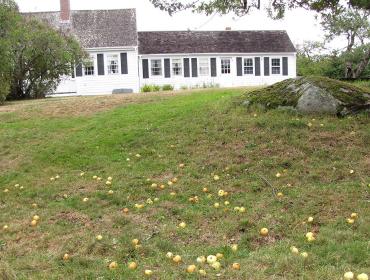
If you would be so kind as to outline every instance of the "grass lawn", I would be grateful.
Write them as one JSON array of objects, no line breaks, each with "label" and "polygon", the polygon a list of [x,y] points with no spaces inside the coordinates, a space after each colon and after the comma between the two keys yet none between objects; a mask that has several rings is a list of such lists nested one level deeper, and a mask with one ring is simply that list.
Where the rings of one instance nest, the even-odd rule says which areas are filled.
[{"label": "grass lawn", "polygon": [[[370,274],[370,212],[369,208],[370,158],[370,117],[364,115],[340,119],[333,117],[310,118],[276,110],[267,112],[248,110],[232,102],[244,89],[216,89],[174,94],[152,94],[124,97],[120,96],[56,99],[10,103],[0,108],[0,279],[144,279],[144,269],[153,270],[152,279],[252,279],[341,279],[345,271]],[[214,255],[223,253],[220,270],[195,262],[198,256]],[[206,276],[186,273],[186,269],[191,263],[206,271]],[[167,252],[182,256],[182,262],[178,264],[165,257]],[[347,220],[354,211],[359,217],[350,225]],[[308,243],[305,236],[311,231],[317,240]],[[131,271],[126,264],[135,261],[139,267]],[[36,226],[30,225],[34,215],[41,217]],[[269,234],[264,237],[259,234],[261,228],[268,228]],[[117,262],[118,268],[112,271],[107,267],[112,262]],[[298,256],[290,251],[291,245],[299,248]],[[232,263],[240,263],[240,270],[232,270]],[[138,239],[141,246],[133,246],[132,239]],[[218,196],[219,190],[227,192],[227,196]],[[235,211],[234,207],[245,207],[245,211]],[[308,258],[301,257],[300,252],[308,252]],[[233,244],[238,244],[238,251],[230,249]],[[106,185],[107,178],[112,176],[111,185]],[[179,225],[183,222],[187,224],[183,229]],[[62,260],[67,252],[69,260]],[[102,177],[100,182],[92,176]],[[313,222],[306,221],[313,216]]]}]

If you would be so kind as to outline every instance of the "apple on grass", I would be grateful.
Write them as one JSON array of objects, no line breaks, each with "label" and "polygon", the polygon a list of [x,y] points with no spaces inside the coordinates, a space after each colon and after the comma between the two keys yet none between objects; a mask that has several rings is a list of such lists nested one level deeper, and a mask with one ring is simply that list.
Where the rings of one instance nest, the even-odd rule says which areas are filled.
[{"label": "apple on grass", "polygon": [[262,228],[260,231],[260,235],[264,237],[268,236],[269,232],[267,228]]},{"label": "apple on grass", "polygon": [[190,273],[190,274],[195,272],[196,270],[196,266],[192,264],[193,265],[189,265],[187,268],[187,272]]}]

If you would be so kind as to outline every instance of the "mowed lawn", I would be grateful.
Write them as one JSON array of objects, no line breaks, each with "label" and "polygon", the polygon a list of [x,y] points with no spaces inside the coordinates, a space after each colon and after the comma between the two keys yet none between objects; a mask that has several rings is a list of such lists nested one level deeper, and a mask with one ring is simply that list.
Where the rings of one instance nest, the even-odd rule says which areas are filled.
[{"label": "mowed lawn", "polygon": [[[289,112],[249,110],[236,104],[234,99],[246,89],[223,90],[215,89],[176,94],[160,94],[124,97],[116,96],[55,99],[9,103],[0,108],[0,279],[145,279],[144,270],[152,270],[153,274],[149,279],[294,279],[342,279],[344,272],[370,273],[370,207],[370,117],[365,115],[340,119],[333,117],[303,117]],[[223,254],[220,270],[196,262],[197,257],[212,255]],[[186,273],[186,267],[192,264],[206,271],[207,276]],[[167,252],[182,256],[182,263],[176,264],[166,257]],[[353,212],[359,214],[352,225],[346,222]],[[312,231],[316,240],[308,243],[305,235]],[[259,234],[261,228],[267,228],[270,232],[265,238]],[[137,262],[137,270],[129,270],[128,262]],[[114,271],[107,268],[111,262],[117,262],[118,266]],[[30,225],[35,214],[40,218],[36,226]],[[240,263],[240,270],[232,270],[232,263]],[[292,245],[299,249],[299,255],[291,253]],[[132,239],[138,239],[141,246],[133,246]],[[238,244],[238,251],[230,249],[233,244]],[[111,185],[106,185],[107,178],[112,176]],[[301,256],[302,251],[308,253],[307,259]],[[69,254],[69,260],[63,260],[64,254]],[[220,189],[228,194],[219,196]],[[179,225],[183,222],[187,224],[183,229]],[[92,176],[102,177],[100,182]],[[100,234],[103,240],[95,239]],[[313,216],[313,222],[306,221]]]}]

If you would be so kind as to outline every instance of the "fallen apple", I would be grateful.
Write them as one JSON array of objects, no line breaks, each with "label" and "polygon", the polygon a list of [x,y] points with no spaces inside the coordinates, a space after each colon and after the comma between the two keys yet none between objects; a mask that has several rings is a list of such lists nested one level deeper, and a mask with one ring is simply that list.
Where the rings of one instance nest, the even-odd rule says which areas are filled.
[{"label": "fallen apple", "polygon": [[83,198],[83,202],[88,202],[89,200],[89,198],[85,197],[87,198]]},{"label": "fallen apple", "polygon": [[221,178],[217,175],[214,175],[213,179],[216,181],[217,181]]},{"label": "fallen apple", "polygon": [[206,257],[205,256],[201,256],[196,259],[197,263],[202,264],[204,264],[206,261]]},{"label": "fallen apple", "polygon": [[135,262],[131,262],[128,264],[128,268],[131,270],[135,270],[137,267],[137,263]]},{"label": "fallen apple", "polygon": [[146,276],[152,276],[153,275],[153,271],[151,270],[145,270],[144,273]]},{"label": "fallen apple", "polygon": [[196,266],[192,264],[193,265],[189,265],[186,270],[188,273],[194,273],[196,270]]},{"label": "fallen apple", "polygon": [[216,262],[217,261],[217,257],[213,255],[209,255],[207,258],[207,262],[208,264],[212,264]]},{"label": "fallen apple", "polygon": [[206,276],[207,274],[205,270],[203,269],[201,269],[198,271],[201,276]]},{"label": "fallen apple", "polygon": [[217,253],[216,256],[217,259],[220,260],[224,257],[224,255],[220,253]]},{"label": "fallen apple", "polygon": [[354,224],[355,220],[350,218],[348,218],[347,221],[348,224]]},{"label": "fallen apple", "polygon": [[9,227],[8,225],[4,225],[3,228],[4,231],[6,231],[10,228]]},{"label": "fallen apple", "polygon": [[182,260],[181,256],[177,255],[175,256],[174,256],[172,260],[173,260],[173,262],[177,263],[177,264],[181,262]]},{"label": "fallen apple", "polygon": [[118,268],[118,266],[117,262],[111,262],[109,265],[109,269],[112,270],[114,270]]},{"label": "fallen apple", "polygon": [[314,219],[313,217],[310,217],[307,219],[308,223],[312,223]]},{"label": "fallen apple", "polygon": [[96,240],[101,241],[103,238],[103,236],[101,235],[97,235],[96,238]]},{"label": "fallen apple", "polygon": [[216,202],[215,204],[214,202],[214,207],[217,208],[221,207],[220,206],[220,204]]},{"label": "fallen apple", "polygon": [[357,280],[368,280],[368,275],[364,273],[362,273],[357,276]]},{"label": "fallen apple", "polygon": [[38,215],[34,215],[33,218],[33,220],[38,221],[40,220],[40,217]]},{"label": "fallen apple", "polygon": [[174,256],[172,252],[167,252],[166,255],[167,258],[172,259]]},{"label": "fallen apple", "polygon": [[132,242],[133,245],[135,246],[139,244],[141,242],[137,239],[133,239]]},{"label": "fallen apple", "polygon": [[236,252],[238,249],[238,245],[237,244],[233,244],[232,246],[231,244],[231,248],[233,252]]},{"label": "fallen apple", "polygon": [[31,224],[32,227],[36,227],[38,223],[36,220],[32,220],[30,224]]},{"label": "fallen apple", "polygon": [[299,252],[298,248],[297,248],[294,246],[293,245],[290,249],[293,254],[298,254]]},{"label": "fallen apple", "polygon": [[187,225],[186,224],[185,222],[181,222],[179,225],[179,227],[184,229]]},{"label": "fallen apple", "polygon": [[350,280],[354,279],[354,273],[350,271],[345,273],[344,274],[344,279],[346,280]]},{"label": "fallen apple", "polygon": [[356,213],[352,213],[351,216],[352,219],[357,219],[358,218],[358,214]]},{"label": "fallen apple", "polygon": [[212,264],[209,265],[216,270],[220,270],[221,266],[220,262],[216,261],[217,262],[213,262]]},{"label": "fallen apple", "polygon": [[268,230],[267,228],[262,228],[260,231],[260,235],[265,237],[268,236],[269,231]]},{"label": "fallen apple", "polygon": [[64,261],[68,261],[70,258],[69,254],[65,253],[67,254],[64,254],[63,259]]},{"label": "fallen apple", "polygon": [[301,255],[303,258],[307,258],[308,257],[308,253],[306,252],[302,252]]},{"label": "fallen apple", "polygon": [[233,269],[236,270],[240,270],[240,266],[241,267],[239,263],[233,263],[232,266]]}]

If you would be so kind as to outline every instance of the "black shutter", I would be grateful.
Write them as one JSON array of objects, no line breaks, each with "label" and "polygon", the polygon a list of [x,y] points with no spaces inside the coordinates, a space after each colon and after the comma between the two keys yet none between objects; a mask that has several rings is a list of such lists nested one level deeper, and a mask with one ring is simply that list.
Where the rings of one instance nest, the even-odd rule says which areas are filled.
[{"label": "black shutter", "polygon": [[127,53],[122,53],[120,54],[121,62],[121,74],[128,74],[128,66],[127,57]]},{"label": "black shutter", "polygon": [[76,75],[77,77],[81,77],[82,75],[82,64],[78,64],[76,68]]},{"label": "black shutter", "polygon": [[190,77],[190,62],[189,58],[184,58],[184,77]]},{"label": "black shutter", "polygon": [[171,72],[170,59],[164,59],[164,68],[165,78],[170,78],[171,76]]},{"label": "black shutter", "polygon": [[255,76],[260,76],[261,74],[261,70],[260,57],[255,57]]},{"label": "black shutter", "polygon": [[75,78],[75,68],[72,63],[71,68],[71,77],[74,78]]},{"label": "black shutter", "polygon": [[288,57],[283,57],[282,62],[283,60],[283,74],[284,76],[288,76]]},{"label": "black shutter", "polygon": [[192,77],[198,77],[198,69],[197,62],[197,58],[193,58],[191,59],[192,65]]},{"label": "black shutter", "polygon": [[242,61],[242,57],[237,57],[237,61],[236,59],[237,65],[237,76],[243,76],[243,68]]},{"label": "black shutter", "polygon": [[98,75],[103,75],[105,74],[104,67],[104,54],[97,54],[97,58],[98,70]]},{"label": "black shutter", "polygon": [[264,74],[265,76],[269,76],[270,74],[270,66],[269,57],[265,57],[264,60]]},{"label": "black shutter", "polygon": [[216,58],[211,58],[211,75],[212,77],[216,77],[217,75],[217,65]]},{"label": "black shutter", "polygon": [[149,63],[148,59],[143,59],[142,61],[143,77],[144,79],[148,79],[149,77]]}]

